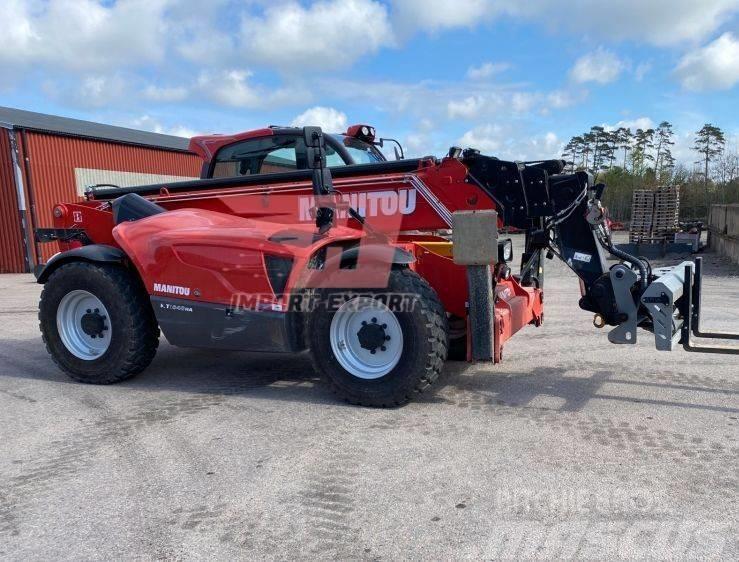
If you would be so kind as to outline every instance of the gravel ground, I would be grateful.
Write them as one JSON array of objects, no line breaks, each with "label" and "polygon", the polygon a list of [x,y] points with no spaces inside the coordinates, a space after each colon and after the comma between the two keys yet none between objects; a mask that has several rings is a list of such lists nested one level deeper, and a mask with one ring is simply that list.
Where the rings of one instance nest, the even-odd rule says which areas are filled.
[{"label": "gravel ground", "polygon": [[[434,390],[404,408],[386,410],[363,409],[338,403],[318,381],[306,358],[176,349],[164,342],[149,370],[122,385],[98,387],[73,383],[55,368],[41,344],[35,313],[40,289],[29,275],[0,275],[0,559],[278,559],[635,558],[640,557],[737,559],[737,460],[739,456],[739,356],[655,352],[650,334],[642,333],[636,346],[613,346],[577,306],[578,282],[561,264],[551,263],[546,285],[546,323],[542,328],[527,327],[507,344],[502,365],[471,365],[450,362]],[[713,328],[739,326],[739,268],[708,253],[705,314]]]}]

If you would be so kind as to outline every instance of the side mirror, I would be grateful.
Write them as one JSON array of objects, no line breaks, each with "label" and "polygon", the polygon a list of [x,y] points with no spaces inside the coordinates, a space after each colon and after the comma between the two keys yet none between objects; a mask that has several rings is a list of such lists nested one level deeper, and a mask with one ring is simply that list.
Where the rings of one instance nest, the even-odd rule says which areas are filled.
[{"label": "side mirror", "polygon": [[402,145],[396,139],[388,138],[381,138],[373,144],[383,148],[385,142],[391,142],[395,144],[394,149],[394,153],[396,160],[400,160],[404,159],[404,151]]},{"label": "side mirror", "polygon": [[310,169],[320,169],[326,167],[326,162],[325,141],[321,127],[303,127],[304,140],[306,148],[307,166]]}]

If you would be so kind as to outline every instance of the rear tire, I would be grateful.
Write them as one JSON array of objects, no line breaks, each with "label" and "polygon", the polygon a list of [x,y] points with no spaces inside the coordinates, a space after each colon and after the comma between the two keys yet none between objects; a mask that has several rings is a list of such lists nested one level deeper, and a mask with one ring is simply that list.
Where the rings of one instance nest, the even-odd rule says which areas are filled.
[{"label": "rear tire", "polygon": [[124,380],[144,370],[154,358],[159,342],[159,330],[148,296],[135,276],[122,267],[84,262],[73,262],[61,266],[51,274],[42,291],[39,307],[40,330],[47,350],[58,367],[74,380],[91,384],[110,384]]},{"label": "rear tire", "polygon": [[[308,315],[307,334],[315,369],[321,373],[334,393],[349,403],[377,407],[389,407],[401,405],[430,386],[440,375],[447,353],[448,343],[446,314],[434,290],[416,273],[407,269],[391,270],[387,288],[376,290],[325,290],[319,293],[319,306]],[[329,295],[341,295],[344,305],[331,307]],[[376,301],[378,314],[365,312],[368,299]],[[395,303],[385,296],[394,294],[407,295],[406,300]],[[361,337],[360,332],[363,328],[368,332]],[[387,344],[378,343],[387,337]]]}]

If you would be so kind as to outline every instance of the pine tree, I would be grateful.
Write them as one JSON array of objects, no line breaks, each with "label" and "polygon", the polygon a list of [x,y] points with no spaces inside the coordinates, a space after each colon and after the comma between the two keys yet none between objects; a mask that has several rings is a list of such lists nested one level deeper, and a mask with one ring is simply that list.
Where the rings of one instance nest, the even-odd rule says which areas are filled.
[{"label": "pine tree", "polygon": [[709,165],[716,157],[722,153],[725,143],[725,139],[723,131],[718,127],[711,124],[705,124],[696,134],[693,149],[701,154],[705,166],[704,175],[704,180],[707,189],[709,178]]},{"label": "pine tree", "polygon": [[632,147],[633,136],[630,129],[622,127],[616,130],[617,137],[618,147],[623,150],[623,169],[626,170],[627,166],[627,159],[628,153]]},{"label": "pine tree", "polygon": [[570,171],[574,173],[575,167],[575,162],[577,158],[578,154],[578,144],[576,140],[577,137],[572,137],[568,143],[564,147],[562,155],[562,159],[566,161],[566,164],[570,167]]},{"label": "pine tree", "polygon": [[654,160],[654,156],[648,151],[654,147],[653,138],[654,140],[654,130],[650,128],[645,130],[639,129],[635,132],[632,154],[632,169],[633,173],[640,175],[646,171],[648,162]]},{"label": "pine tree", "polygon": [[593,168],[595,172],[603,168],[603,151],[604,147],[603,143],[605,136],[605,131],[603,126],[592,126],[589,135],[592,140],[593,150]]},{"label": "pine tree", "polygon": [[595,148],[596,136],[592,132],[592,128],[591,131],[582,135],[583,143],[583,169],[589,169],[590,159],[590,154],[594,154]]},{"label": "pine tree", "polygon": [[608,169],[613,168],[616,155],[619,145],[619,137],[617,131],[608,131],[605,136],[604,145],[604,150],[607,157],[608,165]]},{"label": "pine tree", "polygon": [[709,164],[722,153],[725,143],[724,133],[720,128],[710,124],[705,124],[696,134],[693,149],[701,154],[704,164],[704,193],[706,212],[708,215],[710,206],[709,199]]},{"label": "pine tree", "polygon": [[672,126],[669,122],[663,120],[655,131],[656,145],[655,171],[659,182],[663,180],[666,175],[667,175],[674,165],[674,159],[671,153],[670,146],[674,145]]}]

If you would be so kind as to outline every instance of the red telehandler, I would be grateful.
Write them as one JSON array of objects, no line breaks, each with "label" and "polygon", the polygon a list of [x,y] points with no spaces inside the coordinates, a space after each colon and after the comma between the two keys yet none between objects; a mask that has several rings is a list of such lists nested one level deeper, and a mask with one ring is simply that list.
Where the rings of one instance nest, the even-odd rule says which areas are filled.
[{"label": "red telehandler", "polygon": [[[506,340],[525,325],[543,323],[544,257],[560,257],[581,280],[580,307],[594,313],[596,324],[614,326],[607,337],[615,344],[636,344],[638,326],[654,333],[657,349],[670,350],[680,343],[689,351],[738,352],[734,348],[693,346],[691,336],[736,339],[738,335],[700,332],[700,261],[684,263],[668,271],[654,271],[646,260],[620,251],[611,240],[608,218],[600,200],[605,187],[584,171],[565,173],[564,161],[510,162],[453,147],[445,158],[404,159],[388,162],[376,147],[392,139],[376,139],[373,127],[357,124],[341,135],[326,135],[318,128],[267,128],[238,135],[194,137],[189,147],[204,160],[201,180],[135,187],[91,186],[84,202],[60,203],[54,208],[55,228],[37,230],[39,241],[58,241],[62,250],[37,271],[38,282],[44,284],[39,315],[43,339],[54,361],[68,375],[81,382],[103,384],[121,381],[144,370],[155,356],[161,329],[169,342],[177,346],[294,353],[308,350],[316,367],[339,397],[359,405],[388,406],[403,404],[437,380],[447,357],[500,362]],[[520,272],[511,272],[511,240],[497,240],[497,229],[506,225],[526,232]],[[621,261],[608,268],[606,253]]]}]

